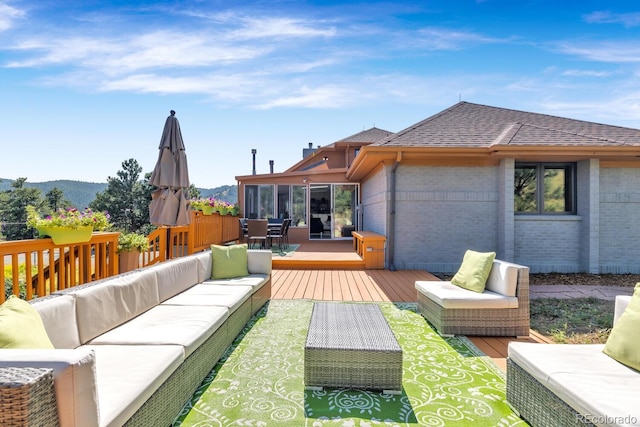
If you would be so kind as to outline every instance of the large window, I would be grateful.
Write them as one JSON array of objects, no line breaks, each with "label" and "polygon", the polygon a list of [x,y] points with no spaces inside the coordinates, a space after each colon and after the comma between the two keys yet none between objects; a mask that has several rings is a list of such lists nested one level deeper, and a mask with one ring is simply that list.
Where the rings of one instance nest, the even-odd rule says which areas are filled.
[{"label": "large window", "polygon": [[274,218],[274,185],[247,185],[245,188],[245,194],[244,215],[248,218]]},{"label": "large window", "polygon": [[279,218],[291,218],[291,227],[306,226],[306,186],[302,185],[277,185],[278,190],[277,210]]},{"label": "large window", "polygon": [[576,214],[575,196],[576,174],[576,167],[574,163],[539,163],[523,164],[517,163],[515,167],[514,194],[514,209],[516,213],[537,214]]},{"label": "large window", "polygon": [[[305,226],[307,222],[306,217],[306,186],[300,185],[278,185],[265,184],[261,185],[245,185],[245,194],[244,215],[248,218],[291,218],[291,227],[300,226]],[[274,197],[274,192],[276,192],[277,197]]]}]

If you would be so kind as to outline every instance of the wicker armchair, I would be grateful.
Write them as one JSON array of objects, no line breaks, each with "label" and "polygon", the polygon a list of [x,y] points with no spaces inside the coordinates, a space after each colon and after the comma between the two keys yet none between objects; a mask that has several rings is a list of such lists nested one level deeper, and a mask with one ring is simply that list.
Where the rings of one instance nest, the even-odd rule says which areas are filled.
[{"label": "wicker armchair", "polygon": [[[497,304],[487,304],[487,297],[491,294],[494,299],[499,300],[502,295],[486,289],[482,295],[460,288],[460,298],[456,301],[457,295],[447,295],[452,299],[447,299],[446,303],[437,300],[424,291],[432,283],[436,286],[443,282],[416,282],[418,308],[421,314],[443,335],[500,336],[507,336],[528,337],[530,332],[529,279],[529,268],[521,265],[514,264],[495,259],[492,269],[501,268],[489,280],[507,280],[498,273],[505,269],[517,269],[515,297],[510,297],[511,308],[501,307]],[[478,297],[477,303],[473,302],[474,294]]]}]

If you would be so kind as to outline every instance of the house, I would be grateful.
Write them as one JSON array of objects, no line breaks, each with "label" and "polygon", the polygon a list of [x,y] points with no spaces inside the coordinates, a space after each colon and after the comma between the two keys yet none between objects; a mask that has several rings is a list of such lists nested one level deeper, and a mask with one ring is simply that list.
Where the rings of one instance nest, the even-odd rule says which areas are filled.
[{"label": "house", "polygon": [[[434,272],[455,272],[466,249],[496,251],[499,258],[526,265],[538,272],[640,273],[640,130],[463,102],[459,103],[403,130],[372,141],[363,142],[363,135],[350,137],[361,142],[340,142],[317,149],[312,156],[279,175],[278,179],[300,177],[322,185],[344,184],[356,187],[358,199],[354,202],[352,219],[357,228],[376,232],[387,236],[386,267],[390,269],[424,269]],[[341,146],[348,149],[342,153],[345,161],[333,168],[329,159],[319,182],[310,174],[320,167],[319,161]],[[260,178],[236,177],[245,188],[258,180],[264,184],[276,181],[264,175]],[[307,210],[311,217],[311,187],[307,186]],[[330,238],[337,238],[333,228]]]}]

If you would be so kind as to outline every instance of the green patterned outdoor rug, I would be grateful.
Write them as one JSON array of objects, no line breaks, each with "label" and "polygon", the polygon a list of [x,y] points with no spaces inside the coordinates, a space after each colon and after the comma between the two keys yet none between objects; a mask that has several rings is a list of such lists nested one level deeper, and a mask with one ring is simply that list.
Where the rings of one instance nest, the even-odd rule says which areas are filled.
[{"label": "green patterned outdoor rug", "polygon": [[379,303],[403,350],[403,391],[401,395],[387,395],[374,391],[326,388],[322,391],[308,391],[304,389],[303,374],[304,346],[313,303],[307,300],[271,301],[254,317],[182,411],[172,426],[340,426],[349,427],[362,426],[527,426],[505,403],[504,374],[465,337],[441,338],[416,310],[415,303]]},{"label": "green patterned outdoor rug", "polygon": [[277,244],[275,244],[271,246],[271,250],[274,257],[278,256],[283,257],[292,256],[299,247],[301,245],[297,244],[289,244],[289,245],[285,247],[281,247]]}]

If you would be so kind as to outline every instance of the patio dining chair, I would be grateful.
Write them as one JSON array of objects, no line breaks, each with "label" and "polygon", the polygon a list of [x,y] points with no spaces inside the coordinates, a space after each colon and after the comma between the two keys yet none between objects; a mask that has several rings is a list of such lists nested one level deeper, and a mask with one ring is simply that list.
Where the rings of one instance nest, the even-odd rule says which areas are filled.
[{"label": "patio dining chair", "polygon": [[247,223],[247,219],[245,218],[239,218],[239,231],[240,241],[243,242],[247,242],[248,234]]},{"label": "patio dining chair", "polygon": [[272,231],[269,235],[270,241],[277,241],[281,251],[286,248],[285,245],[285,236],[289,225],[290,219],[284,219],[279,229]]},{"label": "patio dining chair", "polygon": [[247,222],[247,243],[251,249],[257,242],[260,248],[264,248],[267,246],[268,232],[268,223],[267,219],[248,219]]}]

